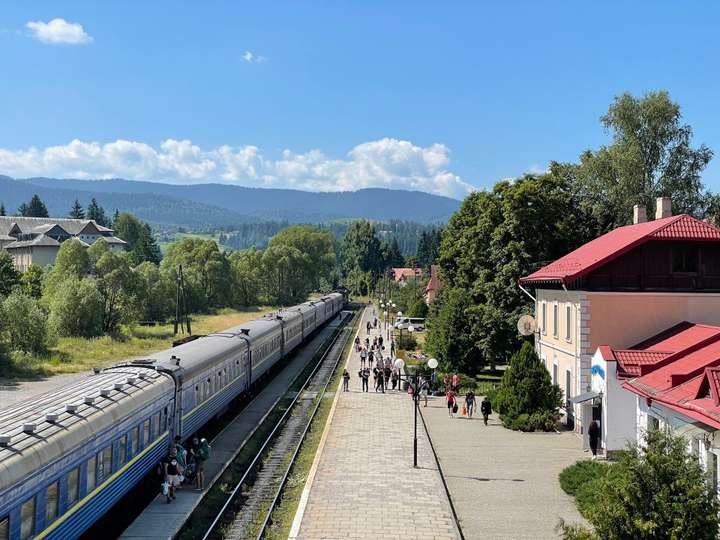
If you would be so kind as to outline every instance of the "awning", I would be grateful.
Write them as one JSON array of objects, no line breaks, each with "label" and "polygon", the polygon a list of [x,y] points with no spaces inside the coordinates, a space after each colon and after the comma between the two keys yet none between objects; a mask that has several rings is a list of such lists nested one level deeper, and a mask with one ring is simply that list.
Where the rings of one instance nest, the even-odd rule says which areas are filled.
[{"label": "awning", "polygon": [[577,396],[571,397],[569,399],[570,402],[576,404],[586,402],[602,396],[602,392],[592,391],[581,394]]}]

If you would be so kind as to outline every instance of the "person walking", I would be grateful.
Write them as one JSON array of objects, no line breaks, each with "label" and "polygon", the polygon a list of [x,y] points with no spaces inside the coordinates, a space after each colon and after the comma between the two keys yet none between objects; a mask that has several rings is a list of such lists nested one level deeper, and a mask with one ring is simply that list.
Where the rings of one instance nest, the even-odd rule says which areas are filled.
[{"label": "person walking", "polygon": [[201,491],[204,489],[204,464],[210,457],[211,448],[208,442],[205,438],[199,439],[195,436],[192,443],[192,450],[196,464],[196,490]]},{"label": "person walking", "polygon": [[364,367],[359,373],[360,379],[361,377],[362,387],[362,391],[364,392],[368,392],[369,390],[369,384],[370,370],[366,367]]},{"label": "person walking", "polygon": [[424,403],[424,407],[428,407],[427,406],[429,387],[428,381],[423,377],[422,377],[420,381],[420,395],[422,399],[423,397]]},{"label": "person walking", "polygon": [[356,336],[355,341],[355,346],[356,352],[360,352],[361,349],[360,342],[361,344],[359,336]]},{"label": "person walking", "polygon": [[367,321],[366,328],[367,333],[369,336],[371,329],[371,322],[369,321]]},{"label": "person walking", "polygon": [[600,437],[600,429],[597,421],[593,420],[590,424],[588,428],[588,434],[590,447],[592,454],[592,458],[594,461],[597,457],[597,450]]},{"label": "person walking", "polygon": [[472,416],[474,409],[476,399],[473,391],[469,390],[466,394],[465,399],[465,403],[467,414],[467,419],[472,419]]},{"label": "person walking", "polygon": [[361,349],[360,354],[361,367],[365,367],[366,363],[366,359],[368,354],[367,350],[364,348]]},{"label": "person walking", "polygon": [[459,391],[460,387],[460,378],[458,374],[454,373],[452,376],[451,382],[452,386],[452,390],[456,395]]},{"label": "person walking", "polygon": [[448,410],[450,418],[454,418],[456,403],[455,396],[454,392],[449,388],[446,393],[446,403]]},{"label": "person walking", "polygon": [[349,392],[349,385],[350,375],[346,368],[345,370],[344,368],[343,375],[343,392]]},{"label": "person walking", "polygon": [[385,370],[381,369],[378,372],[378,381],[379,387],[382,393],[385,393],[385,376],[384,371]]},{"label": "person walking", "polygon": [[483,416],[484,424],[488,426],[488,420],[489,416],[492,412],[492,407],[489,399],[486,395],[481,403],[481,412]]},{"label": "person walking", "polygon": [[166,502],[169,504],[175,497],[175,489],[180,486],[180,482],[179,478],[181,474],[181,467],[177,458],[177,448],[173,445],[163,463],[164,480],[167,487],[167,492],[164,492],[166,497]]},{"label": "person walking", "polygon": [[396,350],[395,349],[395,344],[394,340],[391,340],[390,349],[390,354],[394,359]]}]

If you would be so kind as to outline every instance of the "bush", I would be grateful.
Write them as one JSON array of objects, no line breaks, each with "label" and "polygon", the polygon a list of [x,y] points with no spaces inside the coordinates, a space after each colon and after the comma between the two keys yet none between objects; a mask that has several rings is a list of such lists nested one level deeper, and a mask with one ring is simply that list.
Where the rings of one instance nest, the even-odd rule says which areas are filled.
[{"label": "bush", "polygon": [[[631,446],[628,452],[622,454],[618,462],[605,468],[605,474],[593,465],[584,465],[568,472],[564,478],[565,488],[575,491],[578,507],[593,527],[594,532],[581,526],[560,523],[559,527],[565,539],[598,538],[617,540],[632,538],[653,540],[672,539],[712,540],[717,539],[720,507],[715,491],[695,456],[687,452],[687,439],[660,431],[653,431],[646,435],[644,446]],[[590,480],[581,482],[585,474]]]},{"label": "bush", "polygon": [[408,350],[414,350],[417,346],[417,342],[414,336],[408,331],[403,331],[402,336],[398,335],[396,343],[396,347],[399,349]]},{"label": "bush", "polygon": [[47,320],[47,315],[36,299],[16,291],[10,294],[2,303],[3,325],[8,344],[11,350],[19,351],[36,354],[46,353],[50,341]]},{"label": "bush", "polygon": [[51,327],[61,336],[94,337],[102,334],[104,308],[103,299],[98,289],[94,279],[90,278],[79,279],[75,277],[70,277],[57,285],[56,289],[49,302]]},{"label": "bush", "polygon": [[609,465],[598,461],[587,460],[583,460],[563,469],[559,475],[559,480],[561,488],[569,495],[575,496],[583,485],[603,477],[607,474]]},{"label": "bush", "polygon": [[500,414],[503,423],[507,428],[527,431],[541,430],[546,431],[554,429],[562,399],[562,393],[558,386],[551,383],[549,374],[530,343],[526,341],[521,348],[512,358],[509,366],[502,378],[501,385],[496,394],[494,406]]}]

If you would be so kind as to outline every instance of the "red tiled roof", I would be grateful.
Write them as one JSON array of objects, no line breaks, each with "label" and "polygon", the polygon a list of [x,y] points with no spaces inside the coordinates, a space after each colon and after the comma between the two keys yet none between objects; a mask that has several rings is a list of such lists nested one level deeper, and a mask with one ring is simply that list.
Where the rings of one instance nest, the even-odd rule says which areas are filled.
[{"label": "red tiled roof", "polygon": [[555,282],[568,283],[585,275],[601,265],[611,261],[631,249],[649,240],[698,241],[720,241],[720,229],[687,215],[684,214],[642,223],[619,227],[587,243],[568,254],[521,279],[521,283],[536,282]]},{"label": "red tiled roof", "polygon": [[404,279],[413,278],[418,278],[422,277],[423,273],[422,269],[418,268],[392,268],[393,273],[395,281],[400,281]]},{"label": "red tiled roof", "polygon": [[439,291],[442,286],[438,273],[439,265],[431,265],[430,272],[430,278],[427,285],[424,290],[424,295],[431,291]]}]

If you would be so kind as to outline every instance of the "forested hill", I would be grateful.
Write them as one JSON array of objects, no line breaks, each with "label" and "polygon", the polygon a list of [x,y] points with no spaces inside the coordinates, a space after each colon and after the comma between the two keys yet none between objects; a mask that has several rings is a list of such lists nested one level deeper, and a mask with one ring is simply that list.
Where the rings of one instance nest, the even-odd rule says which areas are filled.
[{"label": "forested hill", "polygon": [[0,200],[10,212],[36,193],[45,201],[52,215],[66,213],[77,196],[84,205],[94,196],[111,213],[116,208],[129,211],[141,218],[156,223],[170,225],[218,227],[253,221],[280,220],[317,223],[341,219],[361,218],[386,221],[392,219],[406,220],[427,223],[446,221],[460,206],[460,201],[423,192],[394,190],[376,188],[347,192],[308,192],[299,190],[252,188],[221,184],[177,185],[116,179],[94,181],[39,178],[17,180],[0,176]]}]

